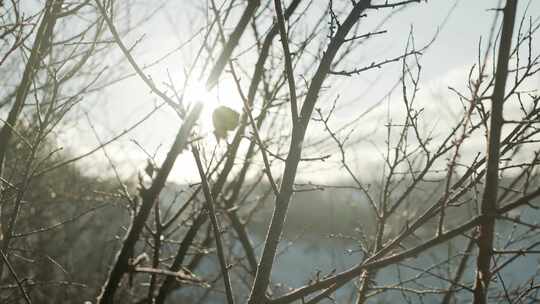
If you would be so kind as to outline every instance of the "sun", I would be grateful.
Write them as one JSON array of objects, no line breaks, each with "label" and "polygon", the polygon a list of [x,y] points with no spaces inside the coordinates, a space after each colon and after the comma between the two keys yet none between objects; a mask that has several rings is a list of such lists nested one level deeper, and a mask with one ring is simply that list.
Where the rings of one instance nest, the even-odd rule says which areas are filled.
[{"label": "sun", "polygon": [[232,81],[223,80],[211,89],[209,91],[203,82],[195,81],[187,85],[184,94],[184,99],[187,103],[196,102],[201,102],[203,105],[203,109],[199,120],[199,124],[203,133],[207,134],[213,132],[212,119],[212,114],[215,109],[220,106],[227,106],[239,112],[242,110],[242,103],[240,95],[239,95],[236,87]]}]

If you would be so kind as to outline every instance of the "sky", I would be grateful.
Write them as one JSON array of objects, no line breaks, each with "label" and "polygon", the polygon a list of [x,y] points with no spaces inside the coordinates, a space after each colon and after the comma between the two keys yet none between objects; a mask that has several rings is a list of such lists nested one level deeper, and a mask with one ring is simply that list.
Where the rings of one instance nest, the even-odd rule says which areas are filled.
[{"label": "sky", "polygon": [[[448,87],[464,89],[468,72],[477,57],[479,40],[482,36],[486,42],[495,14],[491,8],[497,7],[498,0],[431,0],[417,4],[395,14],[382,28],[388,33],[375,38],[353,54],[343,67],[362,66],[402,54],[410,32],[414,33],[416,46],[421,47],[436,39],[421,56],[422,72],[418,103],[426,112],[426,127],[444,131],[455,117],[451,114],[460,106]],[[319,105],[323,110],[328,110],[334,97],[339,95],[335,117],[329,122],[332,128],[338,128],[351,123],[352,137],[361,139],[357,145],[351,148],[349,158],[360,171],[380,163],[384,136],[380,126],[388,114],[399,116],[402,110],[399,89],[388,96],[388,91],[399,80],[401,65],[397,63],[353,77],[331,77],[332,87],[324,92]],[[149,4],[132,1],[133,20],[118,22],[133,22],[152,11],[148,6],[157,8],[163,3],[163,8],[149,18],[137,30],[124,37],[126,45],[138,44],[133,53],[140,66],[145,66],[168,54],[186,42],[205,22],[204,12],[196,8],[202,1],[156,1]],[[138,77],[131,77],[95,94],[86,96],[82,106],[87,112],[102,141],[119,133],[148,113],[159,101]],[[145,167],[146,153],[155,154],[158,161],[163,158],[181,122],[173,111],[165,107],[137,128],[105,149],[121,172],[129,176]],[[240,100],[231,81],[225,78],[218,88],[219,98],[215,97],[216,92],[205,92],[202,77],[200,83],[193,82],[185,100],[199,100],[206,104],[201,123],[203,136],[211,133],[210,112],[217,105],[226,105],[241,111]],[[144,71],[163,88],[162,81],[167,81],[169,75],[180,86],[183,80],[183,71],[192,59],[196,49],[188,45]],[[310,164],[301,169],[299,178],[319,182],[342,177],[336,145],[327,145],[323,148],[306,149],[305,155],[332,154],[329,160],[321,164]],[[85,119],[72,123],[59,139],[59,145],[65,146],[73,154],[84,153],[99,144]],[[190,153],[182,153],[169,179],[179,183],[196,181],[198,177],[195,165]],[[98,173],[110,166],[103,157],[102,151],[82,162],[92,172]],[[385,16],[386,12],[369,12],[363,27],[370,30]],[[117,65],[121,54],[115,50],[105,60],[122,72],[131,72],[129,65]],[[307,141],[322,137],[322,124],[311,123]],[[296,29],[299,33],[312,25],[314,18],[310,17]],[[540,1],[529,2],[529,12],[540,12]],[[210,150],[216,144],[211,136],[206,136],[206,145]],[[254,59],[246,55],[237,59],[249,65]],[[367,116],[355,122],[358,115],[369,109],[373,109]],[[529,1],[520,1],[520,17]],[[482,149],[482,142],[470,149]],[[279,175],[282,169],[277,166],[274,174]],[[530,85],[538,87],[538,79]]]}]

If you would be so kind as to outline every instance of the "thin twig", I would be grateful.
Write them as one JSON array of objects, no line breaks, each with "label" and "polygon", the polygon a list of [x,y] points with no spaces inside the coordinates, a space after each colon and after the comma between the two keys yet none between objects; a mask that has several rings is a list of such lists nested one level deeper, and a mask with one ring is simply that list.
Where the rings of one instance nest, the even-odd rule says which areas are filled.
[{"label": "thin twig", "polygon": [[206,207],[213,227],[216,244],[217,253],[221,267],[223,277],[224,281],[227,299],[229,304],[234,304],[234,299],[232,291],[232,288],[228,271],[228,266],[224,255],[220,229],[218,221],[216,215],[214,204],[214,200],[211,193],[205,173],[204,169],[201,162],[198,149],[193,144],[191,147],[193,155],[194,156],[201,179],[202,187],[206,202]]},{"label": "thin twig", "polygon": [[17,284],[19,289],[21,292],[27,304],[31,304],[31,301],[29,297],[15,271],[13,267],[4,253],[0,248],[0,253],[3,260],[6,265],[7,265],[10,272]]},{"label": "thin twig", "polygon": [[285,69],[285,73],[287,77],[289,89],[291,109],[293,127],[297,124],[298,118],[298,108],[296,96],[296,88],[292,64],[292,56],[290,52],[287,33],[285,26],[285,19],[282,8],[281,4],[281,0],[274,0],[275,7],[278,27],[279,29],[282,46],[284,53]]}]

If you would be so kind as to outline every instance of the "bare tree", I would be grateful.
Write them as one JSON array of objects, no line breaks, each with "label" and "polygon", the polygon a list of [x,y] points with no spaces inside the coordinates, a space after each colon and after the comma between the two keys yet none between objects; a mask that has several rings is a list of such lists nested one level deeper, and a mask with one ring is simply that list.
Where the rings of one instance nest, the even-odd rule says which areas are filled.
[{"label": "bare tree", "polygon": [[[434,123],[433,112],[423,91],[423,61],[439,34],[433,25],[433,38],[419,44],[412,26],[399,51],[364,61],[359,57],[375,41],[391,39],[392,19],[406,10],[429,9],[432,3],[418,0],[390,1],[215,0],[180,5],[193,7],[201,27],[193,32],[182,30],[180,47],[147,64],[136,53],[144,37],[132,38],[156,11],[170,14],[167,1],[145,5],[140,16],[131,12],[138,7],[130,1],[99,0],[74,2],[50,0],[29,6],[17,1],[1,1],[0,68],[14,86],[0,95],[0,115],[4,116],[0,132],[1,238],[0,299],[7,302],[57,302],[65,296],[102,303],[165,303],[176,298],[191,302],[301,303],[390,301],[423,302],[520,302],[538,300],[537,271],[508,284],[508,268],[538,252],[540,237],[534,218],[537,214],[540,106],[534,80],[538,77],[540,56],[535,41],[540,23],[530,6],[510,0],[489,12],[494,16],[488,39],[482,39],[470,61],[477,60],[464,75],[462,88],[448,87],[453,118]],[[87,99],[128,78],[135,78],[158,100],[152,109],[134,123],[105,139],[82,106]],[[147,157],[132,176],[121,170],[110,147],[160,112],[173,113],[177,133],[159,156],[143,143],[133,142]],[[319,242],[341,239],[354,248],[343,253],[351,259],[334,269],[304,260],[310,272],[287,270],[304,279],[291,287],[276,275],[283,263],[280,257],[303,245],[289,234],[295,226],[300,239],[309,234]],[[232,85],[241,112],[237,126],[226,138],[212,137],[201,118],[209,103],[187,94],[192,86],[201,81],[209,94],[218,94],[225,82]],[[383,92],[383,101],[371,106],[346,102],[338,86],[346,80],[377,73],[396,81]],[[79,155],[61,151],[55,135],[84,118],[99,145]],[[164,83],[152,76],[152,67],[178,50],[187,53],[181,84],[170,74]],[[88,177],[78,162],[94,156],[101,151],[110,171]],[[308,171],[329,170],[341,176],[339,180],[328,177],[324,183],[309,181]],[[325,206],[341,209],[338,233],[328,228],[332,215],[319,210]],[[184,176],[196,176],[192,184],[179,186],[171,182],[174,169],[180,167]],[[375,164],[361,156],[371,149],[381,160]],[[357,209],[338,202],[341,197],[349,200]],[[111,69],[106,62],[114,59],[118,68]],[[150,135],[159,133],[150,127],[142,131]],[[353,91],[356,101],[366,97]]]}]

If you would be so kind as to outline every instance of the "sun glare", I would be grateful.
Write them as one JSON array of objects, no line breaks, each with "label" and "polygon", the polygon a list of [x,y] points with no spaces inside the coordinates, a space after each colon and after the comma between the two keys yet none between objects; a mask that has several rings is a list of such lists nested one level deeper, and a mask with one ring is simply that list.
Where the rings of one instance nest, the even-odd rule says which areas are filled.
[{"label": "sun glare", "polygon": [[231,83],[223,81],[210,90],[207,90],[203,82],[195,82],[188,85],[185,92],[185,99],[188,103],[200,101],[203,105],[203,110],[199,122],[201,127],[201,131],[206,134],[213,132],[212,119],[212,112],[218,107],[224,105],[240,112],[242,109],[242,103],[235,86]]}]

